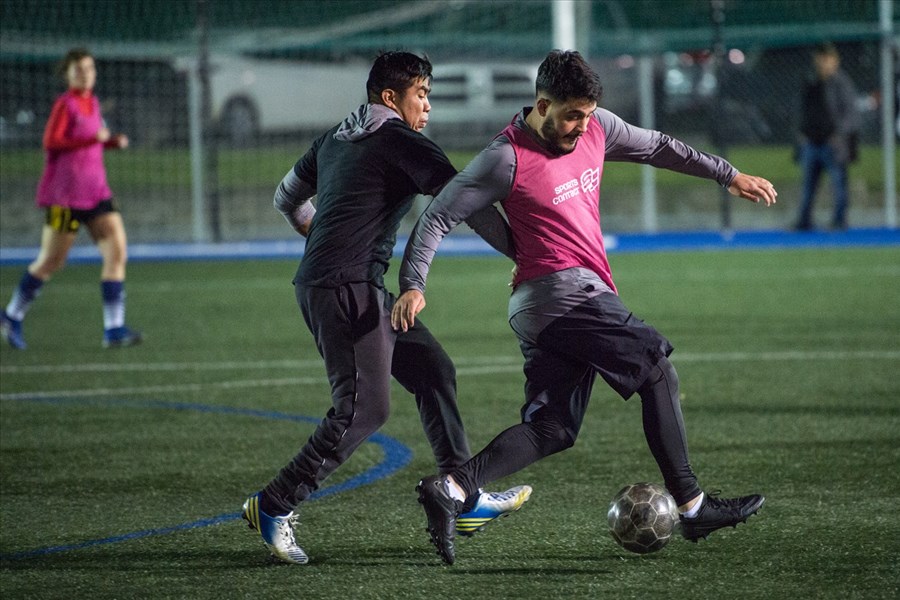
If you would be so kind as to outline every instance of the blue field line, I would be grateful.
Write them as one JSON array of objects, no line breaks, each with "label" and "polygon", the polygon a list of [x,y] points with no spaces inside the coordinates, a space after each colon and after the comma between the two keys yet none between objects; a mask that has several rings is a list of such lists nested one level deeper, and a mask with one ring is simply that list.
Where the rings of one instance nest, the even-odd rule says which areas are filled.
[{"label": "blue field line", "polygon": [[[843,231],[792,232],[775,230],[723,232],[713,231],[605,234],[606,249],[611,253],[698,250],[718,250],[892,246],[900,245],[900,229],[868,228]],[[166,261],[264,259],[301,258],[304,250],[304,241],[298,240],[255,241],[216,243],[181,243],[131,244],[128,249],[130,261]],[[474,235],[450,235],[441,244],[437,253],[442,256],[473,256],[496,255],[495,251],[480,238]],[[0,247],[0,266],[29,264],[37,256],[38,247]],[[95,246],[85,244],[72,247],[68,263],[99,263],[100,256]],[[400,236],[395,246],[394,256],[402,256],[408,237]]]},{"label": "blue field line", "polygon": [[[39,398],[20,398],[16,400],[55,404],[67,404],[71,403],[122,406],[133,408],[153,408],[213,413],[318,424],[321,419],[302,415],[255,409],[207,405],[195,403],[169,402],[157,400],[138,401],[132,400],[100,400],[93,398]],[[338,484],[320,489],[313,493],[307,501],[312,501],[373,483],[403,469],[412,459],[412,450],[395,439],[380,433],[376,433],[366,440],[381,447],[383,454],[382,462]],[[70,544],[46,547],[25,551],[0,555],[1,560],[19,560],[38,556],[77,550],[97,546],[117,543],[216,525],[241,518],[241,512],[223,514],[173,526],[142,530],[115,536]]]}]

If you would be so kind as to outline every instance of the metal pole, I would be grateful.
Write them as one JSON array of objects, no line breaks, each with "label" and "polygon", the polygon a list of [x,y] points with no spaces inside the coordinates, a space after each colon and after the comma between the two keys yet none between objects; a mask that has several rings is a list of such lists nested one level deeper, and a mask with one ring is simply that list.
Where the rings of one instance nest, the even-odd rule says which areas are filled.
[{"label": "metal pole", "polygon": [[881,89],[882,145],[884,180],[885,224],[891,228],[898,228],[897,206],[897,184],[896,141],[898,133],[897,115],[895,113],[895,94],[900,93],[895,77],[893,26],[893,0],[880,0],[881,59]]},{"label": "metal pole", "polygon": [[208,16],[209,4],[208,0],[198,0],[197,4],[199,32],[199,51],[198,72],[202,135],[204,143],[204,180],[211,237],[213,241],[217,242],[221,241],[221,227],[219,213],[218,160],[217,135],[212,118],[212,102],[210,84],[209,45],[209,33]]},{"label": "metal pole", "polygon": [[553,45],[555,49],[566,50],[572,50],[576,49],[576,11],[575,0],[554,0],[552,7]]},{"label": "metal pole", "polygon": [[200,97],[199,71],[196,64],[192,64],[188,71],[189,129],[189,144],[192,179],[191,180],[192,204],[192,238],[195,243],[207,242],[209,238],[204,199],[204,166],[202,134],[202,115]]},{"label": "metal pole", "polygon": [[[639,114],[640,126],[647,129],[656,129],[655,118],[653,78],[653,56],[649,54],[642,54],[638,60],[639,94]],[[656,232],[658,228],[658,220],[656,180],[656,169],[649,165],[643,165],[641,169],[642,211],[643,229],[648,232]]]},{"label": "metal pole", "polygon": [[575,17],[576,39],[579,51],[586,60],[590,60],[592,16],[592,2],[576,2]]},{"label": "metal pole", "polygon": [[[724,110],[721,89],[725,49],[723,27],[725,19],[725,0],[710,0],[710,17],[713,29],[713,38],[712,45],[716,86],[713,122],[711,128],[716,148],[719,155],[727,159],[727,143],[723,134],[724,126]],[[730,236],[732,232],[731,198],[727,190],[723,189],[721,195],[721,228],[725,236]]]}]

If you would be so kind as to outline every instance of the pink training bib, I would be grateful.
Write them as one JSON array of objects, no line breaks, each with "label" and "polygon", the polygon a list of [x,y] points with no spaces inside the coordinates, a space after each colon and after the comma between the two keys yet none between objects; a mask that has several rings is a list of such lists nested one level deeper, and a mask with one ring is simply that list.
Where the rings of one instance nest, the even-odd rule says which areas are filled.
[{"label": "pink training bib", "polygon": [[605,133],[596,119],[592,118],[590,124],[571,153],[559,156],[550,153],[540,146],[530,133],[512,124],[501,133],[510,140],[516,154],[516,173],[511,192],[502,204],[511,228],[517,253],[517,272],[514,284],[572,267],[585,267],[596,273],[615,292],[600,225],[599,192],[605,153]]},{"label": "pink training bib", "polygon": [[[38,187],[36,200],[39,207],[57,205],[79,210],[88,210],[96,207],[100,201],[111,198],[112,193],[108,185],[103,160],[103,144],[98,141],[89,145],[72,150],[57,151],[45,150],[45,167]],[[78,100],[71,91],[62,95],[56,102],[64,102],[69,119],[69,125],[66,134],[67,139],[83,140],[96,139],[97,134],[103,125],[99,103],[96,97],[92,98],[92,110],[90,115],[83,115],[78,108]]]}]

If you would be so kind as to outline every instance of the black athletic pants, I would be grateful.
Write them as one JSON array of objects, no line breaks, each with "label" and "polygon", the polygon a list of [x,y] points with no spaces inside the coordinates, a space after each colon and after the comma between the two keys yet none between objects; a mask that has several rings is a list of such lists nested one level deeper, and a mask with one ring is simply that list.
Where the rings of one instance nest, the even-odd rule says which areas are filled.
[{"label": "black athletic pants", "polygon": [[643,426],[648,445],[662,473],[666,487],[680,505],[700,494],[700,488],[689,463],[686,437],[680,405],[677,374],[666,356],[673,350],[668,341],[653,328],[636,318],[613,293],[604,293],[588,300],[539,331],[526,331],[530,322],[527,315],[513,319],[512,324],[518,335],[525,360],[525,403],[521,410],[522,422],[502,432],[483,450],[452,474],[467,494],[472,494],[487,483],[513,473],[544,457],[571,447],[577,437],[598,372],[625,400],[635,392],[641,397]]},{"label": "black athletic pants", "polygon": [[332,406],[302,449],[264,489],[264,500],[283,514],[291,511],[306,498],[370,436],[384,424],[389,414],[391,375],[415,396],[425,433],[434,453],[439,472],[446,473],[466,462],[471,455],[456,401],[455,367],[442,347],[419,320],[405,333],[394,333],[390,321],[390,314],[395,298],[383,288],[370,283],[347,283],[335,289],[295,285],[295,292],[300,309],[326,365],[327,376],[332,388]]}]

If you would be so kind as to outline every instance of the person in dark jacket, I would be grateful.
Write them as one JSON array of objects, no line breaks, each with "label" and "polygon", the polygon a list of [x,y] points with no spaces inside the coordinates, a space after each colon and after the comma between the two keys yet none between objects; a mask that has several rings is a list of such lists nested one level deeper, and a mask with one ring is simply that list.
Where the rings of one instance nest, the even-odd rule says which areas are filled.
[{"label": "person in dark jacket", "polygon": [[816,48],[814,55],[815,76],[804,84],[801,99],[800,132],[801,137],[799,158],[803,173],[802,200],[797,221],[794,226],[795,230],[806,231],[813,229],[814,223],[812,211],[820,177],[823,171],[828,171],[834,195],[834,209],[830,227],[839,230],[846,229],[849,200],[848,181],[848,166],[856,157],[857,133],[861,122],[856,105],[856,90],[850,78],[840,67],[840,58],[837,50],[832,44],[825,44]]}]

